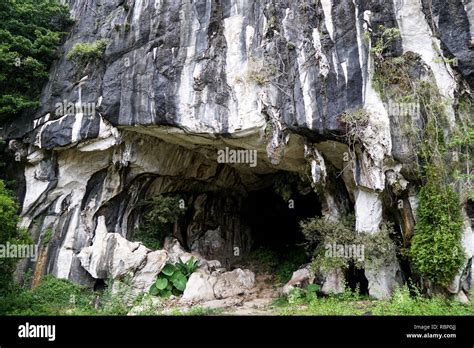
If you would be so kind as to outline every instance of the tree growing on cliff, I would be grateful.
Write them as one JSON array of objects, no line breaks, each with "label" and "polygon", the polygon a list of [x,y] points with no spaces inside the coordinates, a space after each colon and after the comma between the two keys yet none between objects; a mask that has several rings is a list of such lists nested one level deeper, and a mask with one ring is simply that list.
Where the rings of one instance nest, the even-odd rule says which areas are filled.
[{"label": "tree growing on cliff", "polygon": [[[6,188],[4,182],[0,179],[0,244],[4,252],[7,245],[31,244],[32,242],[31,238],[26,231],[17,228],[18,218],[18,205],[14,198],[12,193]],[[17,258],[5,257],[6,255],[0,255],[0,282],[0,296],[4,294],[9,290],[12,283],[12,275],[18,260]]]},{"label": "tree growing on cliff", "polygon": [[72,22],[69,16],[69,12],[66,6],[60,4],[58,0],[1,0],[0,5],[0,61],[0,125],[11,120],[25,110],[36,108],[39,104],[38,100],[42,87],[47,80],[49,68],[52,62],[57,56],[57,48],[63,37],[68,33],[64,32]]},{"label": "tree growing on cliff", "polygon": [[417,212],[417,223],[415,227],[415,233],[412,240],[411,253],[414,265],[421,276],[437,284],[447,286],[452,280],[462,266],[464,261],[464,254],[462,246],[460,242],[462,231],[463,220],[460,211],[459,195],[449,187],[445,187],[445,192],[441,191],[439,186],[429,183],[422,188],[419,194],[419,204]]}]

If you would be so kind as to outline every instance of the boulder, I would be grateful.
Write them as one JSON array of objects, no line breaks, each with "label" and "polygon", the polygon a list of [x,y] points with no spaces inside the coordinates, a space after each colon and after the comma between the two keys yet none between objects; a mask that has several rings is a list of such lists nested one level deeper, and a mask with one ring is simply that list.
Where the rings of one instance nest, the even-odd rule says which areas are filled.
[{"label": "boulder", "polygon": [[145,262],[143,267],[136,272],[133,277],[132,282],[134,287],[143,291],[148,291],[151,286],[156,280],[157,276],[165,265],[168,259],[168,253],[163,250],[157,250],[147,254]]},{"label": "boulder", "polygon": [[117,278],[126,274],[132,273],[141,266],[146,259],[148,254],[151,250],[139,243],[128,241],[119,234],[115,233],[108,233],[105,224],[105,218],[101,215],[98,219],[98,224],[96,230],[96,235],[92,245],[82,249],[78,256],[82,266],[85,269],[96,279],[106,279],[109,277]]},{"label": "boulder", "polygon": [[333,270],[325,272],[324,271],[323,282],[321,290],[324,294],[329,294],[331,293],[336,294],[344,292],[345,286],[345,281],[344,272],[339,268]]},{"label": "boulder", "polygon": [[249,270],[243,270],[239,268],[230,272],[226,272],[222,274],[217,277],[217,281],[214,287],[214,293],[216,298],[220,299],[234,296],[242,294],[251,289],[255,284],[255,274]]},{"label": "boulder", "polygon": [[288,296],[293,288],[297,287],[303,288],[308,285],[313,283],[315,278],[310,265],[307,265],[299,269],[293,273],[292,277],[283,288],[282,293]]},{"label": "boulder", "polygon": [[207,275],[200,272],[194,272],[190,277],[188,281],[183,295],[181,301],[209,301],[215,299],[214,291],[213,287],[217,279],[213,276]]}]

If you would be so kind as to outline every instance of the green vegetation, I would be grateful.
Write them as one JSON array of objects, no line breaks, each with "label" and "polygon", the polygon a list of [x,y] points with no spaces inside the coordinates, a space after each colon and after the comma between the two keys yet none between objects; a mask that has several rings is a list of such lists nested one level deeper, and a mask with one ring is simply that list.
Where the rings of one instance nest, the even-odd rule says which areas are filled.
[{"label": "green vegetation", "polygon": [[17,286],[7,295],[0,298],[0,315],[19,315],[23,316],[60,315],[126,315],[131,308],[133,304],[126,304],[122,299],[121,294],[112,294],[112,283],[103,293],[95,292],[88,287],[77,285],[70,281],[56,278],[51,275],[46,275],[38,286],[32,289],[24,287]]},{"label": "green vegetation", "polygon": [[53,238],[54,233],[53,229],[49,228],[45,231],[43,239],[43,245],[46,246],[48,245],[51,240],[52,236]]},{"label": "green vegetation", "polygon": [[[469,164],[471,160],[470,155],[473,144],[472,137],[472,121],[462,119],[463,113],[470,109],[470,97],[465,94],[459,98],[457,110],[460,118],[455,126],[451,126],[446,113],[447,100],[440,94],[431,76],[419,78],[412,78],[413,73],[423,63],[418,55],[408,52],[399,57],[390,57],[384,56],[400,33],[398,30],[380,27],[376,34],[378,38],[371,52],[374,56],[375,62],[374,87],[385,100],[418,102],[420,106],[424,127],[412,127],[414,115],[408,115],[399,121],[405,134],[404,139],[418,151],[415,162],[419,166],[417,170],[423,185],[419,193],[418,218],[408,254],[416,271],[424,280],[430,280],[433,284],[448,286],[464,262],[464,255],[461,243],[462,232],[461,197],[454,187],[458,187],[458,192],[467,191],[466,197],[470,197],[471,183]],[[410,128],[407,132],[405,128]]]},{"label": "green vegetation", "polygon": [[147,200],[146,200],[139,205],[144,208],[143,219],[138,230],[133,237],[135,241],[140,241],[146,246],[151,249],[161,249],[165,237],[172,235],[173,224],[177,222],[181,216],[185,215],[185,209],[181,207],[181,201],[179,197],[173,197],[160,195]]},{"label": "green vegetation", "polygon": [[38,99],[43,85],[48,79],[48,71],[53,60],[57,58],[57,48],[72,22],[67,7],[60,4],[58,0],[2,0],[0,4],[0,55],[0,124],[10,121],[23,111],[39,107]]},{"label": "green vegetation", "polygon": [[[0,245],[14,244],[18,245],[29,244],[33,244],[33,242],[27,231],[21,229],[17,229],[17,224],[19,220],[17,213],[18,209],[18,205],[13,197],[13,193],[6,189],[4,182],[0,179],[0,226],[3,226],[0,230]],[[12,286],[12,274],[19,259],[2,257],[0,260],[0,297],[10,291]]]},{"label": "green vegetation", "polygon": [[7,296],[0,299],[0,315],[51,315],[80,314],[90,311],[93,298],[91,291],[85,288],[68,281],[55,278],[53,276],[47,275],[43,280],[36,288],[30,290],[25,288],[18,288]]},{"label": "green vegetation", "polygon": [[[361,315],[365,314],[374,315],[474,315],[474,307],[473,303],[466,305],[462,304],[456,300],[448,300],[441,297],[425,298],[415,289],[411,294],[407,287],[396,289],[393,298],[389,300],[375,300],[368,297],[359,295],[357,291],[346,290],[343,294],[324,296],[319,295],[319,285],[312,284],[305,289],[295,288],[289,296],[277,298],[267,312],[272,315]],[[119,294],[112,294],[112,285],[109,281],[109,287],[102,293],[94,292],[89,288],[47,275],[35,289],[29,289],[18,287],[7,296],[0,297],[0,315],[124,315],[128,313],[132,307],[141,303],[149,295],[144,294],[128,304]],[[201,316],[226,314],[221,310],[213,310],[197,306],[187,309],[172,307],[168,309],[160,304],[155,307],[151,306],[137,315],[145,315]]]},{"label": "green vegetation", "polygon": [[464,262],[465,257],[461,243],[463,221],[459,194],[453,188],[452,183],[454,176],[453,170],[457,166],[447,156],[451,151],[445,137],[444,130],[449,128],[445,110],[445,103],[436,88],[430,82],[422,81],[415,91],[426,115],[425,125],[418,148],[424,176],[425,174],[424,185],[418,194],[420,200],[417,213],[418,218],[410,252],[414,265],[421,276],[437,284],[448,285]]},{"label": "green vegetation", "polygon": [[417,212],[417,221],[410,251],[414,265],[419,273],[423,276],[437,284],[448,285],[457,273],[464,261],[463,249],[461,245],[462,226],[463,222],[459,207],[459,196],[451,187],[445,187],[443,191],[437,186],[432,183],[428,183],[421,190],[419,194],[419,204]]},{"label": "green vegetation", "polygon": [[199,266],[199,261],[191,257],[185,264],[181,259],[175,264],[166,264],[158,275],[156,282],[150,287],[149,292],[151,295],[166,298],[170,297],[172,295],[179,296],[184,292],[188,280],[191,274],[194,273]]},{"label": "green vegetation", "polygon": [[373,311],[373,314],[378,315],[400,315],[411,316],[415,315],[424,316],[444,316],[467,315],[474,315],[474,308],[473,304],[465,305],[456,300],[448,300],[440,296],[435,296],[432,298],[426,298],[417,291],[414,294],[410,294],[410,290],[406,287],[396,289],[391,299],[387,301],[378,301]]},{"label": "green vegetation", "polygon": [[[312,270],[317,274],[322,271],[328,271],[338,268],[347,269],[352,262],[356,268],[363,268],[367,261],[389,264],[396,260],[398,249],[391,236],[395,233],[391,224],[382,224],[378,233],[357,233],[355,229],[355,217],[352,215],[346,215],[337,220],[329,219],[325,217],[316,217],[300,222],[301,229],[306,239],[306,249],[312,257]],[[335,245],[354,246],[353,250],[359,250],[360,254],[353,252],[352,255],[327,255],[328,251],[327,246]]]},{"label": "green vegetation", "polygon": [[102,59],[107,45],[107,41],[103,39],[90,43],[78,43],[74,45],[67,55],[67,59],[73,62],[77,70],[81,70],[87,67],[87,65],[95,63]]},{"label": "green vegetation", "polygon": [[362,142],[362,138],[363,131],[369,124],[369,120],[370,118],[368,112],[364,109],[357,109],[355,111],[343,114],[339,119],[345,124],[346,130],[346,140],[351,150],[354,151],[354,147],[356,143]]},{"label": "green vegetation", "polygon": [[295,247],[293,248],[288,248],[282,251],[261,248],[253,251],[247,256],[246,261],[249,265],[248,268],[261,273],[274,275],[276,283],[285,284],[290,280],[293,273],[296,270],[302,265],[308,262],[308,255],[302,247]]},{"label": "green vegetation", "polygon": [[438,296],[431,298],[427,298],[423,296],[416,290],[414,294],[410,294],[410,290],[406,287],[396,289],[391,300],[375,300],[366,296],[362,296],[355,292],[347,289],[343,294],[324,296],[317,296],[316,293],[296,288],[292,292],[288,297],[282,297],[277,299],[273,304],[274,314],[281,315],[340,315],[344,316],[353,315],[399,315],[410,316],[414,315],[429,316],[468,315],[474,315],[474,306],[471,304],[465,305],[456,300],[448,300]]},{"label": "green vegetation", "polygon": [[376,56],[380,56],[384,54],[386,50],[390,48],[392,44],[396,39],[400,37],[401,33],[398,28],[387,28],[383,25],[379,25],[373,36],[376,40],[375,41],[375,45],[370,49],[370,53]]},{"label": "green vegetation", "polygon": [[297,191],[297,187],[301,180],[297,173],[282,171],[277,173],[273,179],[273,188],[276,193],[282,197],[284,201],[288,201],[291,197],[293,193]]}]

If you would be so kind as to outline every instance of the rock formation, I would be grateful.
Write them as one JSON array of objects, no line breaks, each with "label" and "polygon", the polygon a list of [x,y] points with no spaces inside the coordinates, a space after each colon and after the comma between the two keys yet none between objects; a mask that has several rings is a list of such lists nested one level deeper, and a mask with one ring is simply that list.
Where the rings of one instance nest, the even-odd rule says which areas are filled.
[{"label": "rock formation", "polygon": [[[179,225],[180,239],[186,249],[220,261],[226,267],[233,262],[235,246],[244,255],[252,246],[252,228],[243,216],[247,193],[268,187],[271,177],[283,171],[298,174],[318,194],[323,214],[336,219],[348,211],[355,212],[357,233],[376,234],[383,221],[393,221],[403,234],[412,234],[419,181],[411,169],[413,148],[404,139],[402,126],[394,121],[393,111],[374,87],[374,61],[364,34],[380,26],[399,28],[401,35],[395,42],[396,54],[410,52],[417,55],[413,79],[429,78],[449,101],[447,108],[451,122],[459,122],[454,100],[462,93],[471,93],[474,82],[474,7],[459,0],[342,0],[300,1],[278,0],[190,0],[172,1],[150,0],[66,0],[76,21],[45,86],[38,112],[26,115],[2,130],[23,170],[22,224],[39,242],[49,228],[53,231],[45,262],[22,267],[43,267],[36,271],[86,284],[136,268],[134,280],[139,288],[146,289],[166,258],[166,251],[152,251],[130,240],[142,216],[137,204],[145,198],[168,193],[186,193],[189,215],[185,225]],[[399,262],[365,268],[370,294],[380,298],[387,297],[402,278]],[[79,69],[65,56],[76,43],[102,40],[108,42],[102,59]],[[209,274],[197,273],[192,276],[184,298],[200,295],[206,300],[223,297],[230,289],[218,281],[209,292]],[[347,129],[340,116],[364,108],[371,116],[359,139],[362,145],[353,149],[345,136]],[[470,221],[466,212],[464,246],[468,259],[451,291],[468,290],[472,281],[474,244]],[[257,166],[241,163],[218,163],[218,150],[230,149],[256,151]],[[388,194],[403,202],[401,209],[385,199]],[[456,58],[455,68],[442,58]],[[235,270],[227,276],[247,278]],[[411,122],[419,121],[420,113],[413,113]]]}]

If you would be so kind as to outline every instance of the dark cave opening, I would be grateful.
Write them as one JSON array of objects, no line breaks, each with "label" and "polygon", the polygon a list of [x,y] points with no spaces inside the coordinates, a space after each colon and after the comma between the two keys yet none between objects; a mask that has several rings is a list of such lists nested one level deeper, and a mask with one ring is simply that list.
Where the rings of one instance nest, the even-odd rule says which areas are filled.
[{"label": "dark cave opening", "polygon": [[302,244],[305,240],[303,235],[300,230],[299,222],[304,219],[316,216],[321,216],[321,206],[317,194],[313,192],[304,195],[297,193],[292,195],[289,201],[285,201],[271,187],[260,190],[251,191],[244,201],[243,219],[249,224],[252,232],[252,249],[263,248],[268,248],[280,251],[284,251],[287,248]]},{"label": "dark cave opening", "polygon": [[351,290],[351,291],[355,292],[357,290],[360,295],[369,295],[368,288],[368,281],[365,275],[364,270],[359,268],[355,267],[354,262],[350,262],[348,268],[345,273],[345,277],[347,284]]},{"label": "dark cave opening", "polygon": [[248,196],[244,199],[242,217],[250,228],[252,244],[248,254],[241,260],[245,268],[251,269],[257,276],[260,274],[265,277],[270,276],[273,284],[286,284],[291,278],[292,274],[302,266],[312,261],[305,248],[305,238],[301,231],[299,224],[301,220],[322,215],[322,208],[317,194],[311,191],[305,195],[294,191],[287,202],[274,191],[273,187],[266,188],[249,192]]}]

